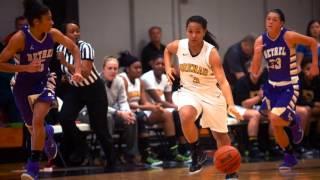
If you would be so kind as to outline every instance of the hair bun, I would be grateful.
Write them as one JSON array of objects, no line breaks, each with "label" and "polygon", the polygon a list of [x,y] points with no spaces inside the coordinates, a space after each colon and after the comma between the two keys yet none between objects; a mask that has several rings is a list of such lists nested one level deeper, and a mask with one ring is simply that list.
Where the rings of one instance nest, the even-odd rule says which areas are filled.
[{"label": "hair bun", "polygon": [[119,54],[119,59],[118,57],[119,63],[119,65],[125,67],[127,67],[134,63],[135,62],[140,60],[136,57],[132,55],[131,54],[130,52],[126,50],[127,51],[121,51]]}]

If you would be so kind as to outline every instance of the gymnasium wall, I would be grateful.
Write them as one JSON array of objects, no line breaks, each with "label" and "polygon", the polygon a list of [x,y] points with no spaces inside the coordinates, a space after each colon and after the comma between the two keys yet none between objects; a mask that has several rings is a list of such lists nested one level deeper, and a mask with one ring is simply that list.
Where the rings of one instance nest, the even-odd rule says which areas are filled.
[{"label": "gymnasium wall", "polygon": [[4,37],[8,34],[14,30],[14,21],[15,17],[19,16],[23,14],[23,11],[22,0],[1,0],[0,3],[0,38],[2,41]]}]

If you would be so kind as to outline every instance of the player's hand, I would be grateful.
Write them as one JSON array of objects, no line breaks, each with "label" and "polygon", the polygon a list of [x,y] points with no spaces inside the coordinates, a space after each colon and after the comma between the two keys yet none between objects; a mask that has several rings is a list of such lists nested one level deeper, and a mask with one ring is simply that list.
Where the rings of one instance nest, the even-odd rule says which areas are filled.
[{"label": "player's hand", "polygon": [[228,107],[228,114],[230,115],[238,120],[243,120],[243,118],[238,111],[234,105],[232,105]]},{"label": "player's hand", "polygon": [[169,84],[173,84],[173,83],[175,79],[175,69],[171,67],[170,68],[166,68],[165,72],[166,70],[166,75],[168,79],[169,83]]},{"label": "player's hand", "polygon": [[313,78],[314,77],[318,75],[319,75],[319,68],[317,64],[313,65],[314,64],[311,65],[310,74]]},{"label": "player's hand", "polygon": [[45,60],[35,60],[31,61],[31,63],[27,65],[26,72],[32,73],[37,72],[42,72],[44,68],[43,64],[41,63]]},{"label": "player's hand", "polygon": [[72,76],[72,81],[79,82],[83,81],[83,75],[82,77],[81,73],[74,73]]}]

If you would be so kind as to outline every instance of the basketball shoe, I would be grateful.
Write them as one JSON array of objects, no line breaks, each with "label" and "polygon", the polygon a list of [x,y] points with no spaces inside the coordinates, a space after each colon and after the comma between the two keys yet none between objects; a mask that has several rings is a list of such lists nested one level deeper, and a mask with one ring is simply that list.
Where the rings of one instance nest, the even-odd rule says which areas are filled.
[{"label": "basketball shoe", "polygon": [[45,127],[46,135],[46,139],[45,144],[44,151],[46,154],[48,159],[50,160],[54,159],[57,155],[58,149],[57,145],[54,139],[54,130],[52,126],[50,125],[46,125]]},{"label": "basketball shoe", "polygon": [[39,162],[33,162],[29,160],[27,164],[27,172],[23,173],[21,176],[21,180],[38,180],[39,178]]},{"label": "basketball shoe", "polygon": [[194,150],[196,151],[192,152],[191,158],[192,160],[191,164],[189,168],[189,173],[190,175],[195,174],[201,171],[202,169],[203,164],[204,164],[207,159],[207,154],[204,152],[200,150]]},{"label": "basketball shoe", "polygon": [[303,139],[304,132],[301,126],[301,121],[299,117],[297,117],[294,125],[290,126],[291,131],[293,140],[294,145],[295,144],[299,144]]},{"label": "basketball shoe", "polygon": [[293,154],[286,153],[285,152],[284,159],[283,163],[279,166],[279,170],[282,171],[290,171],[298,162],[294,155]]}]

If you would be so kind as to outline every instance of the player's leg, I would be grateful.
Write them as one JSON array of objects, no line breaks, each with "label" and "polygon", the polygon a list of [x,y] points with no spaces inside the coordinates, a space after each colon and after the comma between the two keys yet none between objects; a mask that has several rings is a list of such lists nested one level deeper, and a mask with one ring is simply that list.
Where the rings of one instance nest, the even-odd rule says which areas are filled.
[{"label": "player's leg", "polygon": [[231,141],[229,135],[226,133],[221,133],[213,131],[212,132],[212,133],[217,143],[217,146],[218,148],[225,145],[231,145]]},{"label": "player's leg", "polygon": [[33,116],[33,122],[32,126],[33,130],[32,139],[32,148],[36,150],[42,150],[44,146],[44,140],[46,136],[45,128],[44,125],[44,121],[45,117],[49,111],[50,109],[50,103],[40,101],[35,104]]},{"label": "player's leg", "polygon": [[175,104],[177,104],[179,110],[179,114],[181,125],[182,131],[187,141],[190,145],[191,155],[192,162],[189,168],[189,174],[194,174],[199,172],[202,170],[202,166],[206,160],[207,158],[206,154],[203,152],[199,142],[199,135],[198,129],[195,123],[196,120],[200,115],[203,109],[199,99],[194,95],[188,92],[183,90],[179,90],[173,94],[173,100]]},{"label": "player's leg", "polygon": [[269,119],[273,129],[276,141],[284,151],[284,162],[280,165],[279,170],[292,170],[290,169],[298,163],[293,153],[293,148],[290,142],[287,134],[284,129],[284,127],[290,127],[294,143],[300,143],[303,137],[303,130],[301,126],[300,120],[294,111],[298,93],[294,88],[294,86],[283,87],[283,88],[276,92],[277,100],[275,100],[274,106],[269,114]]},{"label": "player's leg", "polygon": [[194,107],[190,105],[186,105],[179,109],[179,114],[181,122],[182,130],[185,137],[188,142],[191,143],[196,142],[198,139],[198,128],[196,127],[195,120],[197,117],[197,111]]},{"label": "player's leg", "polygon": [[284,149],[289,143],[289,139],[287,134],[283,128],[289,125],[289,122],[284,120],[277,115],[273,114],[274,113],[269,113],[268,117],[273,129],[273,132],[276,140],[280,147]]},{"label": "player's leg", "polygon": [[[225,98],[222,95],[211,100],[211,104],[206,103],[202,103],[203,107],[203,117],[200,123],[202,127],[207,127],[211,129],[212,134],[215,139],[217,144],[217,148],[219,148],[225,145],[231,145],[231,141],[228,132],[226,104]],[[238,179],[238,176],[236,172],[231,172],[233,173],[226,174],[225,180],[226,179]],[[242,114],[244,113],[243,111]]]},{"label": "player's leg", "polygon": [[289,141],[288,135],[287,134],[283,128],[287,126],[291,123],[287,121],[274,114],[270,113],[269,115],[269,119],[272,125],[273,130],[275,138],[276,141],[279,145],[284,151],[284,158],[283,163],[279,166],[279,170],[291,170],[291,168],[297,164],[297,161],[294,155],[293,154],[293,148]]},{"label": "player's leg", "polygon": [[[213,131],[212,132],[212,133],[217,143],[217,148],[221,148],[219,147],[226,145],[231,145],[231,141],[229,136],[228,133],[221,133]],[[237,172],[231,172],[233,173],[226,174],[225,180],[226,179],[231,179],[235,180],[238,179],[238,175]]]},{"label": "player's leg", "polygon": [[301,126],[304,132],[304,136],[302,138],[302,142],[300,147],[302,148],[301,151],[300,150],[301,154],[304,150],[302,150],[302,149],[306,149],[305,148],[307,145],[307,139],[309,132],[312,112],[311,114],[311,108],[308,106],[301,106],[297,105],[296,108],[296,114],[300,117],[301,121]]},{"label": "player's leg", "polygon": [[[55,88],[56,84],[55,80],[56,78],[56,74],[54,73],[50,73],[47,77],[46,81],[46,85],[43,90],[38,96],[36,95],[37,98],[35,100],[31,100],[32,96],[28,96],[31,108],[34,108],[34,103],[30,103],[31,102],[35,102],[33,101],[37,100],[48,103],[50,107],[48,108],[58,108],[58,103],[57,99],[55,95]],[[49,162],[56,157],[58,152],[58,148],[56,143],[54,139],[54,130],[52,126],[46,123],[45,127],[45,131],[46,135],[45,142],[44,151],[49,161]],[[46,116],[48,113],[47,111]]]},{"label": "player's leg", "polygon": [[46,134],[45,132],[44,121],[45,117],[49,111],[51,105],[47,102],[37,101],[34,105],[32,123],[31,144],[31,156],[29,160],[28,161],[27,168],[27,172],[22,174],[21,177],[23,179],[37,179],[39,174],[39,161],[41,160],[41,156],[45,142],[45,138]]},{"label": "player's leg", "polygon": [[203,151],[200,145],[199,140],[198,129],[195,123],[195,119],[197,118],[198,113],[195,107],[190,105],[185,105],[187,106],[182,106],[179,110],[179,114],[183,133],[187,141],[190,145],[191,155],[192,162],[189,168],[189,172],[190,174],[194,174],[200,172],[202,169],[202,167],[207,158],[207,156]]}]

